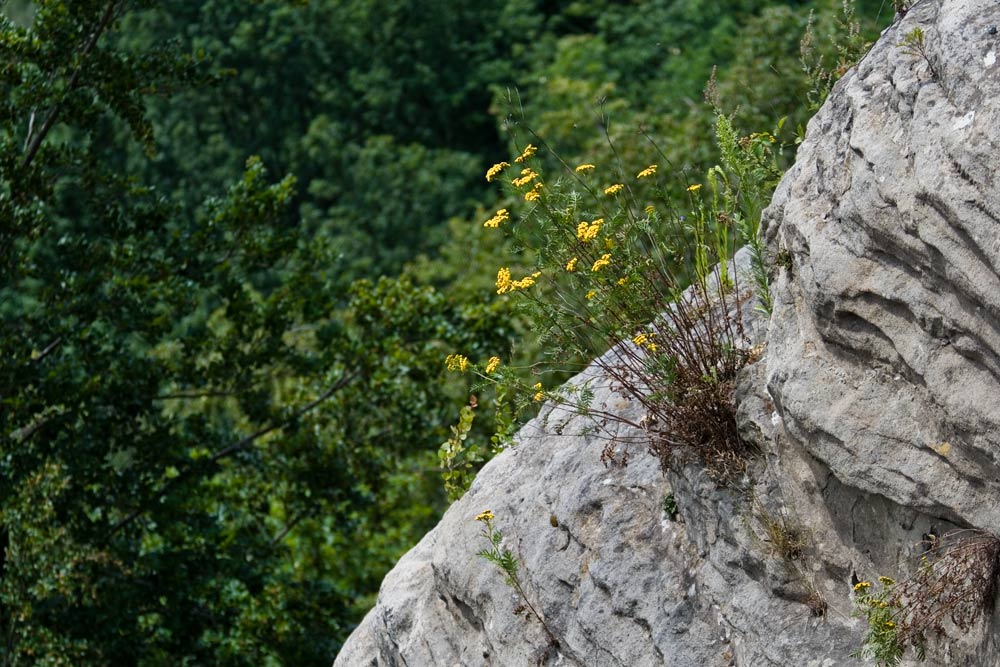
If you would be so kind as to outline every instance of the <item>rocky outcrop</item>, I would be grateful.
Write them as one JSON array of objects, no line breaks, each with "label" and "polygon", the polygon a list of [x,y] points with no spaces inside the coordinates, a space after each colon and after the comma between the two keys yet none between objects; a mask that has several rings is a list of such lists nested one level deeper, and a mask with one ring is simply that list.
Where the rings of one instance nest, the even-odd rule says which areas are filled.
[{"label": "rocky outcrop", "polygon": [[[726,666],[837,667],[865,664],[853,658],[866,626],[852,614],[852,582],[882,574],[898,577],[912,570],[933,535],[964,526],[1000,533],[1000,406],[1000,194],[995,173],[1000,163],[999,6],[995,0],[923,0],[886,32],[867,57],[839,83],[811,124],[795,165],[782,181],[766,217],[766,240],[783,267],[775,271],[773,318],[751,326],[767,347],[763,359],[744,370],[738,391],[741,430],[762,452],[745,478],[721,490],[694,464],[663,476],[656,459],[635,451],[627,467],[605,467],[599,460],[608,438],[593,433],[587,420],[549,406],[520,432],[517,445],[486,465],[469,491],[385,579],[378,602],[337,657],[336,667],[407,665]],[[927,664],[1000,667],[1000,621],[989,612],[963,636],[931,637]],[[492,566],[474,555],[484,544],[475,515],[489,508],[519,561],[526,593],[555,638],[553,643]],[[638,423],[641,408],[618,395],[596,365],[573,381],[592,383],[599,402]],[[917,26],[923,30],[922,52],[898,46]],[[620,426],[619,441],[641,440],[646,434]]]},{"label": "rocky outcrop", "polygon": [[[996,2],[921,2],[888,34],[837,91],[810,125],[810,137],[773,200],[771,230],[774,244],[791,255],[791,267],[777,283],[768,384],[789,436],[824,463],[845,483],[935,515],[1000,532],[1000,407],[996,399],[1000,378],[1000,200],[996,173],[1000,163],[1000,40],[996,33],[1000,7]],[[925,56],[896,44],[917,26],[923,27]]]}]

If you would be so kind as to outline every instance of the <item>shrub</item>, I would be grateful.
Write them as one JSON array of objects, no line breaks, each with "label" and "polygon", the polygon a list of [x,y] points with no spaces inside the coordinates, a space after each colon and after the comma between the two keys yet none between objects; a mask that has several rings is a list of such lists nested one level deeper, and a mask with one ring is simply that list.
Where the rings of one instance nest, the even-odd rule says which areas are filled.
[{"label": "shrub", "polygon": [[[766,311],[770,306],[765,260],[759,238],[760,214],[780,174],[775,161],[781,146],[769,131],[740,137],[727,117],[719,112],[716,119],[722,163],[696,179],[672,168],[653,140],[648,141],[656,162],[634,167],[567,164],[536,135],[513,160],[498,163],[488,170],[485,179],[501,185],[507,198],[483,226],[512,235],[516,245],[534,264],[522,274],[501,266],[495,279],[498,296],[517,299],[548,357],[532,369],[538,375],[613,348],[596,362],[626,397],[638,401],[647,413],[641,424],[630,424],[650,434],[649,447],[665,469],[694,455],[720,480],[741,471],[747,448],[737,432],[733,396],[736,374],[754,355],[741,315],[756,291],[759,307]],[[540,401],[553,400],[557,406],[593,417],[600,432],[611,422],[629,421],[593,405],[593,393],[586,385],[549,391],[493,361],[471,366],[485,384],[499,386],[513,399],[515,414]],[[755,266],[750,287],[729,262],[740,241],[751,244]],[[550,177],[537,159],[538,150],[550,152],[564,169]],[[604,460],[624,462],[629,452],[610,436]]]}]

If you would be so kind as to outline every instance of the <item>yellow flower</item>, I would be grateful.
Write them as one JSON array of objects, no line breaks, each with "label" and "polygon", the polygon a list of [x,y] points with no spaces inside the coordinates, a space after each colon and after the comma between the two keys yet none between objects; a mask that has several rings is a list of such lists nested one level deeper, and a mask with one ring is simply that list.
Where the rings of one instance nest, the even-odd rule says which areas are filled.
[{"label": "yellow flower", "polygon": [[456,371],[463,372],[469,367],[469,359],[463,355],[457,354],[447,355],[445,362],[447,369],[450,371]]},{"label": "yellow flower", "polygon": [[485,368],[485,373],[490,374],[494,372],[498,368],[500,364],[500,360],[498,356],[494,356],[489,359]]},{"label": "yellow flower", "polygon": [[520,187],[529,183],[539,175],[530,168],[526,168],[521,171],[521,177],[511,180],[512,184],[516,187]]},{"label": "yellow flower", "polygon": [[577,238],[585,242],[594,239],[597,235],[604,220],[602,217],[589,223],[583,221],[578,224],[577,233]]},{"label": "yellow flower", "polygon": [[655,174],[657,170],[657,165],[653,164],[644,169],[638,173],[636,178],[639,179],[645,178],[651,176]]},{"label": "yellow flower", "polygon": [[520,156],[514,159],[516,163],[521,163],[533,156],[537,152],[537,147],[531,144],[529,144],[524,150]]},{"label": "yellow flower", "polygon": [[591,271],[596,272],[610,264],[611,258],[610,252],[602,255],[602,257],[594,262]]},{"label": "yellow flower", "polygon": [[503,294],[511,290],[511,275],[508,268],[502,268],[498,271],[496,283],[497,294]]},{"label": "yellow flower", "polygon": [[888,628],[894,628],[896,624],[892,621],[884,621],[884,626]]},{"label": "yellow flower", "polygon": [[487,182],[491,182],[504,168],[510,166],[508,162],[501,162],[493,165],[486,173],[486,178]]},{"label": "yellow flower", "polygon": [[536,280],[541,274],[541,272],[536,272],[519,280],[511,280],[509,269],[503,268],[498,272],[497,285],[497,293],[502,294],[506,292],[512,292],[521,289],[526,289],[534,284]]},{"label": "yellow flower", "polygon": [[484,223],[484,227],[493,228],[497,228],[501,224],[509,219],[509,213],[507,209],[499,209],[495,215]]},{"label": "yellow flower", "polygon": [[862,581],[854,585],[853,590],[856,591],[863,591],[871,587],[871,583],[867,581]]},{"label": "yellow flower", "polygon": [[581,173],[595,169],[595,165],[587,163],[588,164],[581,164],[575,168],[575,172]]},{"label": "yellow flower", "polygon": [[700,184],[694,184],[689,186],[686,190],[689,192],[694,192],[700,189],[703,186]]},{"label": "yellow flower", "polygon": [[543,186],[542,182],[537,182],[531,191],[527,192],[524,197],[525,200],[531,202],[537,201],[540,197],[540,191]]},{"label": "yellow flower", "polygon": [[884,576],[880,576],[879,579],[880,583],[884,586],[891,586],[895,584],[894,580],[888,577]]},{"label": "yellow flower", "polygon": [[617,284],[619,286],[623,286],[627,284],[627,279],[628,278],[625,277],[618,279]]},{"label": "yellow flower", "polygon": [[543,400],[544,396],[544,392],[542,389],[542,385],[540,382],[535,384],[532,388],[536,390],[536,392],[534,395],[533,400],[537,402]]},{"label": "yellow flower", "polygon": [[656,352],[658,346],[654,343],[650,343],[647,345],[647,349],[651,352]]},{"label": "yellow flower", "polygon": [[489,522],[495,519],[495,516],[491,510],[487,509],[475,517],[475,521],[485,522]]},{"label": "yellow flower", "polygon": [[636,345],[641,346],[647,342],[648,338],[647,334],[643,333],[635,336],[632,340]]},{"label": "yellow flower", "polygon": [[589,300],[593,298],[596,294],[596,290],[589,290],[585,296],[585,298]]},{"label": "yellow flower", "polygon": [[621,191],[624,187],[624,185],[619,183],[611,186],[605,189],[604,193],[607,195],[614,195]]},{"label": "yellow flower", "polygon": [[566,271],[573,272],[578,261],[578,257],[574,257],[567,263],[565,267]]},{"label": "yellow flower", "polygon": [[647,205],[644,210],[646,214],[650,216],[654,214],[655,212],[655,208],[651,205]]}]

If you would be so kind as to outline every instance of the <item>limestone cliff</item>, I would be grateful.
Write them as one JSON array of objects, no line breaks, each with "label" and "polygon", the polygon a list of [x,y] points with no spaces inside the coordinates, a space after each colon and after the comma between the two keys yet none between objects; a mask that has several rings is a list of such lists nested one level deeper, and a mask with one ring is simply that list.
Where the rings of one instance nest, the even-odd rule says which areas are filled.
[{"label": "limestone cliff", "polygon": [[[772,256],[783,258],[773,286],[775,306],[771,320],[749,323],[767,349],[762,359],[745,370],[738,391],[741,431],[763,451],[745,480],[721,490],[693,464],[664,477],[654,457],[635,455],[624,469],[600,464],[604,440],[587,433],[587,420],[553,409],[521,430],[517,445],[486,465],[469,491],[385,579],[378,602],[337,658],[336,667],[375,665],[476,665],[836,667],[866,664],[850,656],[860,645],[867,625],[852,615],[852,583],[879,575],[906,576],[935,538],[958,526],[1000,533],[1000,195],[996,174],[1000,164],[1000,4],[994,0],[923,0],[891,27],[856,69],[846,75],[811,123],[794,167],[785,176],[766,215],[766,236]],[[475,515],[491,508],[521,564],[526,591],[558,641],[553,645],[536,619],[515,612],[519,602],[494,569],[473,555],[482,546]],[[989,609],[966,634],[929,638],[927,665],[1000,666],[1000,621]],[[595,366],[574,381],[596,383],[599,402],[639,420],[638,406],[619,397]],[[916,27],[923,30],[922,53],[898,46]],[[801,544],[780,544],[781,536],[795,536]]]}]

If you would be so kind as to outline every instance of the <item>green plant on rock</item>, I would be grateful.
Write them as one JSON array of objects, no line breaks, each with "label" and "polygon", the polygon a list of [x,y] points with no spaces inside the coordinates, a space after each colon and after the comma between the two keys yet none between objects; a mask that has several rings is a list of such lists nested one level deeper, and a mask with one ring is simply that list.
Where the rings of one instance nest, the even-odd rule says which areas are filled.
[{"label": "green plant on rock", "polygon": [[[482,224],[509,234],[535,265],[519,274],[504,266],[497,271],[496,292],[504,298],[516,299],[549,358],[532,369],[539,372],[589,358],[611,347],[615,351],[597,362],[623,393],[646,409],[652,449],[665,469],[692,454],[720,479],[741,472],[746,447],[737,433],[733,401],[735,374],[754,357],[739,313],[755,292],[765,310],[771,305],[759,236],[760,214],[780,174],[774,157],[780,146],[772,132],[739,137],[729,118],[719,114],[717,123],[722,165],[710,169],[699,182],[671,168],[653,140],[649,143],[662,161],[632,168],[621,165],[568,164],[552,153],[563,169],[550,177],[535,156],[544,140],[534,135],[518,156],[490,167],[485,178],[504,187],[506,205]],[[520,409],[548,399],[556,408],[592,417],[598,431],[622,418],[593,403],[593,390],[587,385],[551,390],[509,374],[492,375],[475,368],[487,383],[504,383],[509,395],[520,397]],[[741,234],[757,251],[753,291],[729,264]],[[603,458],[621,462],[627,457],[612,434]]]},{"label": "green plant on rock", "polygon": [[519,613],[523,610],[533,616],[539,622],[547,636],[552,647],[560,644],[544,619],[539,613],[531,602],[519,578],[519,561],[509,549],[503,546],[504,540],[503,533],[494,526],[495,516],[491,510],[485,510],[474,518],[483,524],[481,535],[487,542],[487,547],[479,551],[476,555],[496,566],[504,577],[504,582],[517,593],[521,601],[514,613]]},{"label": "green plant on rock", "polygon": [[914,58],[923,60],[926,64],[932,76],[935,80],[940,81],[939,73],[928,54],[925,42],[925,34],[922,28],[915,27],[904,35],[903,38],[897,45],[904,53]]},{"label": "green plant on rock", "polygon": [[907,647],[911,647],[919,660],[925,659],[928,634],[947,635],[949,630],[967,632],[994,598],[1000,566],[1000,539],[990,533],[974,530],[958,530],[932,540],[915,573],[905,580],[898,582],[888,577],[880,576],[877,590],[869,580],[854,585],[856,614],[867,621],[868,630],[861,647],[854,656],[873,659],[879,667],[894,667],[900,663]]}]

